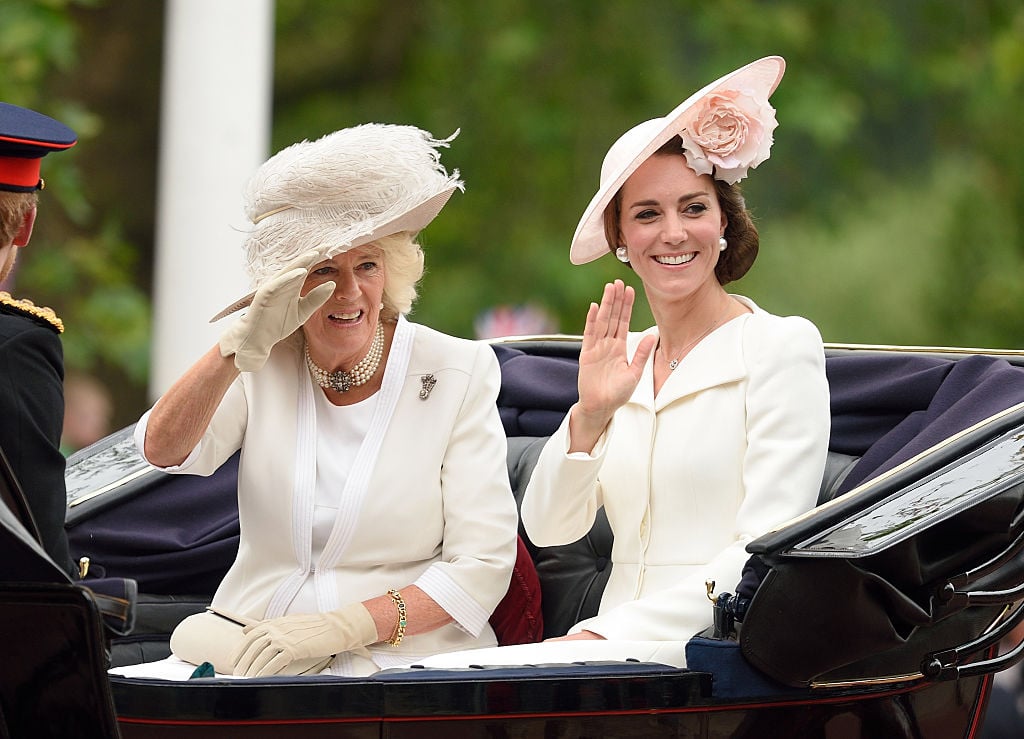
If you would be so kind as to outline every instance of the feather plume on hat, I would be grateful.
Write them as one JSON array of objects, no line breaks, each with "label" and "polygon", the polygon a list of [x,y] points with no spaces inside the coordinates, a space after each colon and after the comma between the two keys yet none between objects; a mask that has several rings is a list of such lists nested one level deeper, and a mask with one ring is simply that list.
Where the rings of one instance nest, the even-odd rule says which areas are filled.
[{"label": "feather plume on hat", "polygon": [[[465,189],[456,169],[450,175],[440,161],[439,147],[447,147],[460,131],[445,139],[435,139],[431,134],[413,126],[369,123],[333,132],[313,141],[304,141],[291,145],[264,162],[244,188],[244,211],[253,224],[243,248],[254,291],[296,257],[315,247],[330,246],[328,257],[402,231],[418,232],[433,220],[456,189]],[[254,292],[214,316],[214,321],[249,304]]]}]

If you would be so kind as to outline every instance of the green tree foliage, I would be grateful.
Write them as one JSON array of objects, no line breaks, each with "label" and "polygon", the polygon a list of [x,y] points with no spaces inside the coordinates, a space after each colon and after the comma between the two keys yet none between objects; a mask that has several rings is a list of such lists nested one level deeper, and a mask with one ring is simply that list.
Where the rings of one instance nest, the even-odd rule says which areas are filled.
[{"label": "green tree foliage", "polygon": [[[782,54],[788,61],[787,75],[773,98],[780,122],[772,157],[743,183],[762,232],[759,262],[735,288],[774,312],[804,314],[816,322],[827,341],[1014,347],[1024,346],[1024,148],[1018,139],[1024,114],[1024,8],[1018,0],[974,0],[966,3],[929,0],[720,0],[716,3],[640,0],[277,0],[273,149],[365,121],[409,123],[443,137],[460,130],[443,159],[460,170],[468,186],[423,234],[428,266],[415,318],[456,334],[472,336],[474,318],[493,305],[533,303],[553,312],[565,332],[579,332],[588,304],[611,277],[635,278],[611,257],[577,268],[568,263],[568,246],[579,216],[596,188],[602,156],[618,135],[641,120],[663,115],[693,91],[726,71],[765,54]],[[76,126],[85,145],[48,163],[46,209],[58,201],[69,237],[27,250],[17,288],[69,317],[68,359],[87,367],[109,361],[131,378],[144,377],[147,305],[142,295],[151,258],[152,211],[140,203],[141,182],[155,182],[155,93],[158,65],[162,3],[131,0],[5,0],[0,5],[0,97],[48,111]],[[135,155],[95,167],[87,189],[75,161],[116,135],[119,145],[136,136]],[[639,306],[635,327],[651,322],[646,307]]]},{"label": "green tree foliage", "polygon": [[61,78],[73,75],[80,60],[78,27],[74,21],[76,12],[87,12],[100,4],[95,0],[56,0],[36,1],[6,0],[0,6],[0,100],[36,109],[68,123],[79,135],[80,146],[45,160],[43,173],[47,186],[40,196],[40,216],[31,244],[19,258],[14,293],[54,308],[65,320],[64,347],[67,369],[115,376],[140,386],[147,377],[149,301],[143,289],[136,285],[134,268],[142,253],[139,245],[125,242],[117,219],[106,214],[110,204],[96,202],[90,191],[89,177],[78,163],[81,149],[101,134],[104,122],[90,110],[90,101],[67,94],[54,94]]},{"label": "green tree foliage", "polygon": [[[801,312],[816,321],[829,341],[1019,346],[1024,338],[1015,307],[1023,304],[1021,224],[1024,152],[1017,139],[1024,98],[1024,8],[1011,0],[981,0],[969,3],[807,0],[780,1],[728,0],[713,4],[651,0],[647,2],[410,0],[381,4],[356,0],[278,0],[274,145],[370,120],[414,123],[442,136],[462,128],[445,160],[461,169],[468,188],[425,233],[428,268],[417,317],[446,329],[469,336],[474,315],[493,303],[536,303],[557,313],[564,331],[579,331],[588,302],[599,295],[601,282],[624,273],[612,259],[570,268],[566,250],[578,217],[594,191],[603,154],[619,134],[641,120],[665,114],[691,92],[726,71],[765,54],[781,53],[789,62],[788,74],[773,99],[781,122],[772,158],[743,184],[762,229],[762,254],[754,271],[735,287],[776,312]],[[650,320],[642,307],[636,325]]]}]

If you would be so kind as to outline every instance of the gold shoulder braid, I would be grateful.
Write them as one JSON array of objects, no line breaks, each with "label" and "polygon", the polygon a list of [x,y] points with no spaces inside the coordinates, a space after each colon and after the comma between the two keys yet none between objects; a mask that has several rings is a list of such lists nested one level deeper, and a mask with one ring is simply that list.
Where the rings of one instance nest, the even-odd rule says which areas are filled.
[{"label": "gold shoulder braid", "polygon": [[32,301],[25,299],[15,299],[7,291],[0,291],[0,305],[8,306],[25,315],[36,319],[55,329],[59,334],[65,330],[63,322],[50,307],[36,306]]}]

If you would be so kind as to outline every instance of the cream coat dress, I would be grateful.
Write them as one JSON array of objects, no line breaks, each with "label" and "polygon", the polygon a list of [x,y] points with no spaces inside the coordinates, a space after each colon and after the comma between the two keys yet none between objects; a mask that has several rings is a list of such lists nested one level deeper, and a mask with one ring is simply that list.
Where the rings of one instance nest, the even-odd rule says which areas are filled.
[{"label": "cream coat dress", "polygon": [[[364,674],[376,668],[405,664],[432,653],[495,645],[496,639],[487,619],[507,590],[516,553],[517,514],[507,475],[505,438],[495,404],[501,378],[494,352],[485,344],[451,337],[400,318],[373,418],[349,476],[336,521],[318,562],[311,561],[311,536],[315,492],[316,434],[313,392],[318,392],[304,364],[301,334],[279,343],[259,373],[243,373],[229,390],[197,448],[183,464],[168,471],[209,475],[241,448],[238,487],[241,534],[238,555],[213,597],[213,606],[256,620],[283,615],[304,581],[314,580],[319,611],[327,611],[415,583],[452,616],[455,622],[428,633],[406,637],[397,648],[378,644],[368,651],[373,664],[354,654],[338,655],[330,669],[334,674]],[[435,381],[425,399],[419,396],[428,376]],[[145,422],[135,436],[141,441]]]},{"label": "cream coat dress", "polygon": [[[829,397],[821,336],[814,325],[801,317],[776,317],[737,295],[752,311],[724,324],[696,345],[653,396],[653,353],[632,398],[618,410],[592,454],[568,453],[568,417],[545,445],[525,494],[521,513],[528,536],[538,547],[571,543],[589,532],[598,509],[603,505],[614,535],[611,574],[597,616],[577,624],[569,633],[590,630],[610,640],[557,642],[501,648],[474,655],[481,664],[635,658],[685,666],[684,642],[713,623],[712,604],[707,597],[705,580],[715,580],[717,592],[734,590],[748,556],[747,542],[814,507],[824,469],[830,428]],[[627,349],[630,358],[644,335],[657,335],[657,327],[628,336]],[[425,664],[455,667],[460,661],[444,655]]]}]

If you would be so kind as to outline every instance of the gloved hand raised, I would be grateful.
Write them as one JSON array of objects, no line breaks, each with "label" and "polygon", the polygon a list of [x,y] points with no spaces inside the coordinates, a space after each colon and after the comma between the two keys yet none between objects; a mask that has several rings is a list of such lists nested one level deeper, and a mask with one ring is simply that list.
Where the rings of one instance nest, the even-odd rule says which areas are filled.
[{"label": "gloved hand raised", "polygon": [[371,644],[379,640],[373,618],[362,603],[357,602],[337,610],[324,613],[295,615],[272,618],[243,628],[244,637],[231,658],[234,663],[233,674],[250,677],[261,677],[279,674],[296,660],[331,656]]},{"label": "gloved hand raised", "polygon": [[236,321],[219,339],[220,354],[226,358],[234,353],[236,367],[241,371],[254,372],[263,367],[274,345],[291,334],[330,298],[335,288],[335,282],[326,282],[300,297],[300,292],[310,268],[326,258],[324,249],[314,249],[293,260],[257,291],[245,315]]}]

